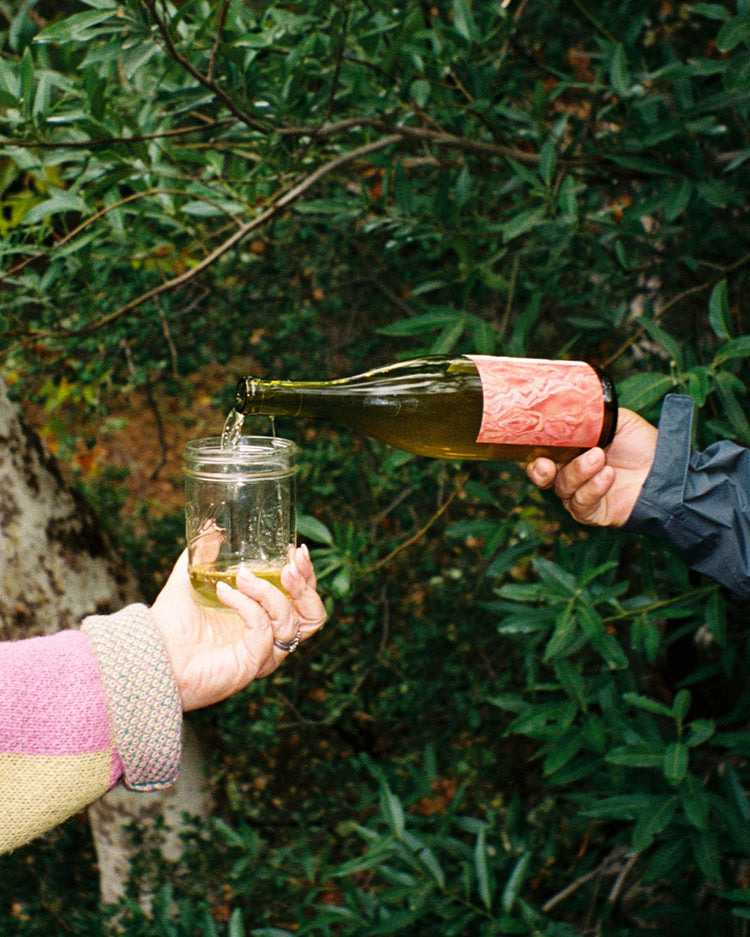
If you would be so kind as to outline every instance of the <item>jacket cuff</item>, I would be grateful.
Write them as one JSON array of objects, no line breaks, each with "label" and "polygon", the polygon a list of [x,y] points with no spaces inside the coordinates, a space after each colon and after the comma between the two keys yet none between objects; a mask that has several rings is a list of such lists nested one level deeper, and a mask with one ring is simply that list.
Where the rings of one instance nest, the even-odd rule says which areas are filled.
[{"label": "jacket cuff", "polygon": [[178,778],[182,749],[182,710],[179,692],[163,642],[146,605],[131,605],[112,615],[87,617],[81,625],[89,637],[99,662],[116,745],[122,765],[125,786],[135,791],[154,791],[170,786]]},{"label": "jacket cuff", "polygon": [[[627,530],[658,537],[674,536],[674,528],[687,527],[676,536],[678,542],[691,539],[690,518],[683,513],[686,484],[690,464],[693,411],[693,402],[690,396],[669,394],[665,399],[660,417],[655,455],[651,469],[629,518],[624,526]],[[705,535],[705,531],[695,532],[698,537]]]}]

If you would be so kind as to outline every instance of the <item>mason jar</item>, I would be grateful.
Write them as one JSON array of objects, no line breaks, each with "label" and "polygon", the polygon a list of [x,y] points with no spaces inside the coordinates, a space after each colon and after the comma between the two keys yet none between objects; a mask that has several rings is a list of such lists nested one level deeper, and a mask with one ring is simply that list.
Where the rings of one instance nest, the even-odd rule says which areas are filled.
[{"label": "mason jar", "polygon": [[295,478],[297,446],[289,440],[275,437],[243,436],[232,448],[222,447],[220,436],[189,441],[182,456],[185,481],[185,511],[189,574],[197,601],[205,606],[230,612],[216,597],[216,583],[221,580],[236,588],[237,572],[244,567],[281,588],[280,575],[287,558],[289,546],[296,542]]}]

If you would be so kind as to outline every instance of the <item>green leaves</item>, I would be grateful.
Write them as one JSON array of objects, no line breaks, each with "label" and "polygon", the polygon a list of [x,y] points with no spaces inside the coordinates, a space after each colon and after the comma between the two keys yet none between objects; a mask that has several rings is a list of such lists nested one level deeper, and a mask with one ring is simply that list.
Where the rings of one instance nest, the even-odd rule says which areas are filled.
[{"label": "green leaves", "polygon": [[717,38],[717,46],[720,51],[725,52],[730,52],[736,48],[741,42],[746,44],[750,37],[750,15],[746,12],[735,17],[725,19],[719,31]]},{"label": "green leaves", "polygon": [[[688,392],[696,402],[696,447],[730,436],[747,443],[748,328],[748,41],[746,4],[665,5],[650,21],[637,5],[479,3],[195,3],[92,0],[37,34],[29,3],[9,12],[0,61],[0,137],[7,141],[0,162],[0,244],[6,272],[0,302],[5,344],[30,339],[7,362],[22,389],[55,409],[113,408],[118,388],[149,388],[161,413],[167,386],[179,401],[173,424],[204,417],[191,402],[233,384],[238,361],[290,379],[328,377],[423,352],[508,354],[607,361],[623,405],[655,419],[665,393]],[[691,590],[684,567],[662,542],[573,524],[553,494],[535,491],[512,465],[477,465],[451,508],[449,533],[438,523],[382,568],[376,564],[427,522],[456,478],[452,467],[387,453],[328,427],[321,432],[289,422],[281,431],[304,436],[299,531],[311,546],[332,622],[310,654],[212,715],[225,735],[216,778],[236,835],[208,836],[202,866],[224,874],[227,851],[237,867],[207,894],[235,889],[217,932],[255,931],[319,936],[390,933],[566,935],[572,930],[618,928],[603,905],[609,857],[624,845],[642,853],[627,884],[649,868],[673,899],[668,928],[690,932],[699,895],[711,894],[713,912],[723,900],[705,884],[744,864],[750,743],[744,730],[747,648],[742,608],[712,589]],[[263,788],[271,738],[295,754],[306,796]],[[435,772],[415,762],[424,738],[434,739],[449,783],[465,787],[465,802],[438,800]],[[644,909],[661,925],[653,890],[627,890],[635,918]],[[265,845],[241,831],[284,813]],[[372,790],[362,766],[365,751],[377,753],[380,771]],[[584,882],[548,913],[541,906],[578,880]],[[164,900],[163,929],[180,933],[171,903]],[[66,339],[65,328],[96,330]]]},{"label": "green leaves", "polygon": [[632,82],[627,61],[627,56],[623,44],[614,44],[610,66],[610,77],[612,86],[616,93],[622,97],[627,97],[631,92]]},{"label": "green leaves", "polygon": [[99,37],[122,29],[122,23],[117,21],[122,19],[124,11],[122,6],[115,2],[108,2],[104,1],[95,9],[69,16],[47,27],[34,38],[36,42],[45,44],[75,42],[79,43],[91,41]]},{"label": "green leaves", "polygon": [[452,4],[453,16],[453,25],[459,35],[469,43],[480,36],[473,17],[472,10],[469,0],[453,0]]},{"label": "green leaves", "polygon": [[[660,616],[690,617],[694,629],[703,621],[687,607],[670,609],[657,600],[650,609],[645,596],[620,604],[618,592],[609,587],[609,579],[619,565],[612,558],[602,561],[590,544],[585,567],[576,570],[558,556],[557,561],[532,559],[536,582],[503,586],[498,591],[506,615],[517,605],[523,605],[530,626],[525,633],[525,672],[529,675],[525,693],[494,696],[492,703],[512,715],[508,733],[536,739],[540,746],[536,753],[549,784],[574,792],[585,786],[586,793],[574,794],[582,816],[594,820],[617,821],[627,829],[632,851],[653,856],[653,870],[675,867],[680,858],[690,854],[701,869],[715,876],[718,864],[715,830],[721,808],[706,788],[705,766],[716,737],[714,721],[695,715],[695,698],[687,688],[677,689],[670,700],[634,690],[630,678],[633,651],[653,663],[663,651]],[[713,596],[705,610],[721,638],[720,611]],[[625,642],[628,618],[634,622],[630,647]]]},{"label": "green leaves", "polygon": [[[359,925],[369,933],[402,933],[407,926],[417,931],[438,921],[441,933],[458,935],[489,924],[503,934],[532,934],[525,924],[529,912],[522,895],[538,860],[533,851],[519,842],[515,848],[499,845],[495,823],[451,813],[442,818],[440,833],[430,834],[429,826],[412,811],[405,811],[382,772],[374,767],[374,774],[378,778],[380,813],[368,820],[367,825],[352,827],[365,848],[359,856],[340,865],[332,874],[338,880],[356,876],[362,884],[350,886],[349,905],[358,909]],[[378,885],[374,889],[364,884],[367,879]]]},{"label": "green leaves", "polygon": [[682,741],[674,741],[669,744],[664,753],[663,771],[665,778],[669,784],[676,787],[685,779],[688,770],[689,756],[688,748]]},{"label": "green leaves", "polygon": [[638,412],[646,410],[655,403],[661,400],[666,393],[674,388],[674,380],[670,374],[654,372],[631,375],[617,385],[618,399],[622,406]]},{"label": "green leaves", "polygon": [[712,291],[709,303],[709,322],[715,334],[722,339],[731,339],[732,337],[728,296],[728,288],[726,279],[722,279]]}]

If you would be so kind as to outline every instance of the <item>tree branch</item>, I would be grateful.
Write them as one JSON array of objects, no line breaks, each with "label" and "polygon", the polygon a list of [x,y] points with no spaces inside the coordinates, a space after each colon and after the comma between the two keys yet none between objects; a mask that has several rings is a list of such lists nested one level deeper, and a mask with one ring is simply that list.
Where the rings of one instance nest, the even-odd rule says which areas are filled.
[{"label": "tree branch", "polygon": [[223,32],[227,17],[230,0],[223,0],[219,15],[217,26],[215,39],[209,64],[209,69],[207,75],[207,80],[213,83],[214,81],[216,63],[222,39]]},{"label": "tree branch", "polygon": [[[609,855],[605,857],[601,864],[578,878],[545,902],[541,909],[546,915],[560,903],[590,881],[601,876],[610,875],[621,870],[623,859],[628,855],[625,847],[617,846]],[[631,868],[626,861],[626,868]]]},{"label": "tree branch", "polygon": [[[654,316],[654,322],[659,322],[668,311],[680,304],[689,297],[712,289],[725,277],[746,265],[750,264],[750,253],[740,258],[735,262],[724,267],[719,267],[717,273],[707,281],[688,288],[682,291],[663,304]],[[647,332],[645,326],[641,326],[601,365],[605,368],[609,367]]]},{"label": "tree branch", "polygon": [[[187,193],[183,189],[152,188],[126,196],[116,202],[106,206],[87,218],[61,239],[55,243],[53,250],[61,248],[72,240],[92,224],[104,217],[107,213],[136,200],[154,195],[167,194],[183,196]],[[27,266],[49,255],[51,251],[44,251],[30,256],[21,261],[0,276],[0,283],[17,274]],[[198,200],[204,201],[208,204],[214,205],[225,213],[234,221],[239,224],[239,220],[213,201],[204,197],[193,196]]]},{"label": "tree branch", "polygon": [[342,167],[400,142],[398,135],[384,137],[338,155],[321,166],[278,198],[268,209],[250,221],[239,224],[235,232],[194,267],[175,277],[166,280],[93,323],[77,329],[63,330],[36,330],[6,350],[6,353],[34,342],[52,338],[71,338],[94,333],[126,315],[163,293],[185,285],[208,269],[223,256],[238,245],[248,234],[270,221],[290,206],[323,178]]},{"label": "tree branch", "polygon": [[162,38],[169,56],[197,81],[217,96],[227,108],[233,116],[251,129],[267,135],[272,129],[262,122],[255,119],[240,108],[235,102],[212,77],[205,75],[188,59],[180,53],[175,44],[166,21],[159,14],[156,7],[156,0],[144,0],[145,4],[152,16]]},{"label": "tree branch", "polygon": [[80,141],[19,140],[9,139],[0,139],[0,147],[13,147],[25,149],[67,149],[71,150],[86,149],[121,143],[131,145],[138,142],[171,138],[188,135],[232,124],[237,119],[233,118],[225,118],[218,120],[210,120],[200,124],[192,125],[187,127],[130,136],[97,138],[92,140]]},{"label": "tree branch", "polygon": [[454,489],[448,497],[428,521],[425,525],[391,551],[391,552],[363,571],[367,575],[371,574],[389,563],[399,553],[420,540],[439,519],[443,515],[455,498],[462,490],[471,473],[467,472],[460,476]]}]

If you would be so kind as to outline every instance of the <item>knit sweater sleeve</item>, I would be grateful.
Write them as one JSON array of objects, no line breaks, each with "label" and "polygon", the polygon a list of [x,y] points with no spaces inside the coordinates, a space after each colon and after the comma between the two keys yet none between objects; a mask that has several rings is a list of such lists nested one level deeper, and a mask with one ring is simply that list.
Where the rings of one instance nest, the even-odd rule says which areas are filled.
[{"label": "knit sweater sleeve", "polygon": [[64,631],[48,636],[0,644],[0,853],[9,851],[56,826],[97,799],[120,780],[135,790],[155,790],[176,780],[181,752],[181,708],[177,687],[155,625],[146,607],[134,604],[111,616],[93,616],[85,620],[81,630]]}]

